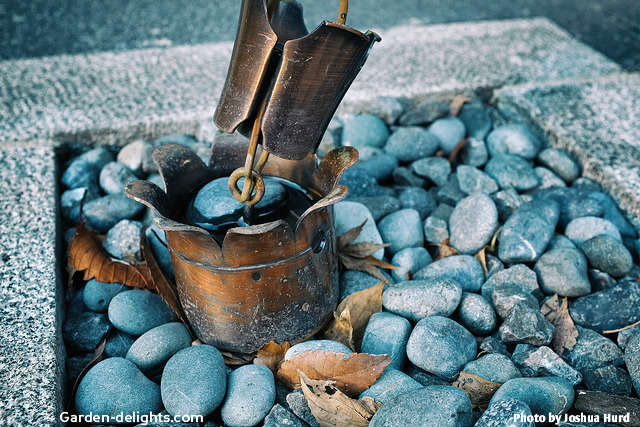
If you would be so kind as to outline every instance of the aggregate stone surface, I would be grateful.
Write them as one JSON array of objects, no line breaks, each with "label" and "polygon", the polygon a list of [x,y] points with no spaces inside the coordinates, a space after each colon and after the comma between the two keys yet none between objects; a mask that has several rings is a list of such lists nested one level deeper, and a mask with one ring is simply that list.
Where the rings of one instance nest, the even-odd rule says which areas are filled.
[{"label": "aggregate stone surface", "polygon": [[640,73],[630,74],[617,74],[606,77],[577,81],[552,83],[536,86],[527,85],[500,90],[496,96],[500,108],[522,114],[553,136],[550,140],[551,146],[567,149],[583,166],[583,175],[592,178],[607,188],[615,200],[632,218],[637,229],[640,224],[640,140],[638,133],[640,126],[640,109],[638,105],[640,94]]},{"label": "aggregate stone surface", "polygon": [[56,217],[56,164],[53,150],[44,140],[37,145],[17,146],[0,151],[0,383],[0,420],[9,425],[47,425],[55,423],[63,402],[62,389],[65,361],[63,344],[61,338],[62,310],[55,309],[62,306],[62,297],[57,274]]},{"label": "aggregate stone surface", "polygon": [[[232,48],[232,41],[166,48],[151,48],[123,52],[5,61],[0,64],[0,142],[54,136],[60,140],[119,144],[123,145],[139,137],[150,137],[177,131],[213,135],[210,116],[223,85]],[[618,66],[590,48],[580,43],[546,19],[538,18],[526,20],[494,21],[427,26],[421,25],[400,26],[383,30],[383,41],[374,47],[365,66],[344,100],[343,110],[383,95],[414,98],[430,94],[480,88],[493,88],[511,84],[593,76],[620,71]]]}]

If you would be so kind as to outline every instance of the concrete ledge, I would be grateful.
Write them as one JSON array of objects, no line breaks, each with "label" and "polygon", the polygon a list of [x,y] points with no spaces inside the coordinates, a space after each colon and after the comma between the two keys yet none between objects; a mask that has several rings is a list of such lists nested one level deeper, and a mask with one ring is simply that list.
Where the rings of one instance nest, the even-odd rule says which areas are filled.
[{"label": "concrete ledge", "polygon": [[501,110],[520,115],[533,122],[548,134],[552,145],[564,148],[573,153],[583,166],[585,175],[596,180],[609,189],[616,200],[628,214],[636,229],[640,227],[640,74],[615,74],[610,76],[584,80],[505,88],[497,92],[496,99]]},{"label": "concrete ledge", "polygon": [[[198,133],[202,125],[212,129],[210,122],[226,73],[233,43],[217,43],[161,49],[146,49],[115,54],[107,53],[0,62],[0,141],[15,141],[43,137],[70,142],[81,141],[102,144],[123,144],[134,138],[154,136],[171,131]],[[505,85],[608,74],[620,70],[617,65],[574,39],[546,19],[532,19],[443,25],[394,27],[383,32],[383,42],[375,46],[367,63],[345,99],[343,109],[348,110],[379,95],[421,97],[436,93],[495,88]]]},{"label": "concrete ledge", "polygon": [[57,414],[61,411],[63,399],[64,345],[60,338],[62,310],[56,308],[63,307],[62,288],[59,282],[56,242],[57,203],[55,155],[51,143],[42,142],[37,146],[16,147],[0,150],[0,398],[0,425],[57,425]]}]

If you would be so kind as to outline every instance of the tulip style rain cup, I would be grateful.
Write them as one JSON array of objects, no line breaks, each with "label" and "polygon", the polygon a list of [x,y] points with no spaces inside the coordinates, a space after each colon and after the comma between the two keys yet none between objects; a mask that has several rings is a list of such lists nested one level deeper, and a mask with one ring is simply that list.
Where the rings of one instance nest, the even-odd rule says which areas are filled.
[{"label": "tulip style rain cup", "polygon": [[[373,32],[362,33],[346,26],[347,0],[341,0],[338,23],[324,22],[309,34],[305,28],[300,4],[287,0],[244,0],[228,75],[214,119],[215,124],[224,132],[238,132],[250,137],[241,141],[214,143],[209,166],[185,146],[172,144],[158,147],[153,155],[164,184],[164,190],[146,180],[129,183],[125,194],[155,210],[155,224],[165,232],[174,272],[179,299],[190,326],[201,341],[231,352],[253,353],[270,341],[295,343],[313,335],[321,328],[338,303],[338,264],[332,205],[345,198],[348,189],[337,184],[343,172],[357,161],[357,151],[351,147],[342,147],[329,152],[319,163],[315,152],[337,107],[361,68],[374,42],[381,39]],[[228,188],[237,201],[245,205],[240,225],[210,229],[185,222],[185,213],[194,195],[212,180],[228,177]],[[283,183],[288,192],[283,205],[264,216],[257,208],[265,193],[264,175]]]}]

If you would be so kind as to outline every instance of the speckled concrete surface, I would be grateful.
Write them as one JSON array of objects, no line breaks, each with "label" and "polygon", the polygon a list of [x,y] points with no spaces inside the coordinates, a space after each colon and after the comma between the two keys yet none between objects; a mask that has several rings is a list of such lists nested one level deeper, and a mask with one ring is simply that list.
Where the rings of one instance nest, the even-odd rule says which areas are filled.
[{"label": "speckled concrete surface", "polygon": [[[227,42],[166,49],[146,49],[115,54],[107,53],[83,56],[62,56],[31,60],[4,61],[0,65],[0,141],[13,141],[41,137],[52,137],[59,141],[80,141],[121,145],[137,137],[152,137],[164,132],[179,131],[197,134],[201,124],[211,127],[210,119],[225,77],[232,44]],[[493,88],[511,84],[608,74],[620,70],[617,65],[574,39],[544,18],[445,25],[397,27],[383,31],[383,42],[375,46],[367,63],[345,99],[343,110],[381,95],[418,97],[438,92],[458,92],[466,89]]]},{"label": "speckled concrete surface", "polygon": [[63,390],[60,386],[64,368],[64,348],[60,337],[61,311],[55,309],[62,306],[61,289],[58,282],[56,248],[56,163],[51,144],[42,141],[36,146],[21,146],[0,150],[0,425],[21,426],[52,425],[57,423],[57,415],[61,410]]},{"label": "speckled concrete surface", "polygon": [[496,97],[500,108],[513,114],[519,114],[532,121],[548,134],[552,145],[564,148],[573,153],[583,166],[585,175],[598,181],[607,188],[633,221],[636,228],[640,228],[640,74],[619,74],[577,82],[571,81],[540,85],[528,85],[505,88],[497,92]]}]

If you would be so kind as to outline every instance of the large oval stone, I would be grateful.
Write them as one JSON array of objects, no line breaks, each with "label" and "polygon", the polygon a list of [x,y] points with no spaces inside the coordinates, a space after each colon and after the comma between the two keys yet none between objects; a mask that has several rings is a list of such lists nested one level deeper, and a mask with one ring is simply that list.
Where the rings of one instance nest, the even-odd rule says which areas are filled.
[{"label": "large oval stone", "polygon": [[275,402],[275,382],[273,374],[270,369],[263,365],[257,364],[253,364],[240,367],[233,371],[229,377],[228,393],[221,410],[222,419],[228,427],[251,427],[260,423],[265,417]]},{"label": "large oval stone", "polygon": [[585,256],[578,249],[562,248],[549,251],[543,254],[537,262],[534,269],[538,277],[542,290],[547,294],[557,294],[564,297],[576,297],[587,295],[591,290],[591,285],[587,273],[587,262]]},{"label": "large oval stone", "polygon": [[162,403],[159,386],[150,380],[131,362],[123,358],[115,357],[103,360],[91,368],[83,378],[78,387],[75,398],[75,405],[79,414],[86,414],[115,416],[122,413],[126,414],[141,413],[156,413],[162,409]]},{"label": "large oval stone", "polygon": [[556,415],[563,414],[569,410],[574,400],[574,392],[572,384],[565,379],[557,377],[540,377],[536,378],[515,378],[508,381],[499,388],[493,396],[490,402],[490,406],[502,400],[513,399],[520,400],[529,406],[533,414],[546,415],[550,413]]},{"label": "large oval stone", "polygon": [[166,362],[173,354],[182,349],[191,346],[191,337],[186,327],[181,322],[171,322],[166,324],[156,327],[146,332],[135,341],[127,352],[126,359],[130,360],[136,364],[141,370],[148,371]]},{"label": "large oval stone", "polygon": [[453,255],[436,261],[415,273],[414,279],[421,279],[434,278],[441,279],[446,278],[454,280],[461,285],[463,291],[468,291],[477,292],[481,287],[484,280],[484,271],[479,261],[472,256],[468,255]]},{"label": "large oval stone", "polygon": [[108,312],[109,319],[116,328],[126,333],[133,335],[140,335],[159,325],[177,320],[177,316],[167,305],[159,295],[138,289],[118,293],[111,301],[109,305]]},{"label": "large oval stone", "polygon": [[466,393],[458,388],[449,386],[436,385],[410,391],[400,395],[386,402],[376,413],[370,422],[369,427],[427,426],[451,427],[468,426],[472,425],[472,405]]},{"label": "large oval stone", "polygon": [[199,415],[206,416],[213,412],[220,404],[225,396],[227,380],[226,375],[226,369],[222,355],[216,348],[208,345],[197,345],[178,351],[167,363],[162,374],[161,385],[162,400],[167,411],[174,416],[183,415]]},{"label": "large oval stone", "polygon": [[126,290],[126,286],[120,283],[113,283],[99,282],[94,279],[92,279],[87,282],[83,291],[83,302],[88,309],[95,312],[106,312],[109,305],[113,297],[119,293]]},{"label": "large oval stone", "polygon": [[446,379],[451,379],[460,372],[464,365],[470,361],[476,356],[477,344],[472,334],[459,324],[449,318],[438,316],[431,316],[419,321],[414,328],[407,344],[407,356],[412,363],[426,371]]},{"label": "large oval stone", "polygon": [[490,197],[484,194],[473,194],[457,204],[449,219],[450,239],[450,244],[460,252],[466,254],[474,254],[484,247],[491,239],[498,225],[498,212],[494,202]]},{"label": "large oval stone", "polygon": [[446,278],[433,278],[401,282],[383,291],[383,306],[387,310],[415,321],[433,315],[449,316],[455,311],[461,299],[462,293],[462,288],[456,281]]},{"label": "large oval stone", "polygon": [[535,261],[541,256],[553,236],[559,217],[559,208],[555,202],[542,200],[523,204],[506,221],[500,234],[498,256],[504,262],[509,264]]}]

